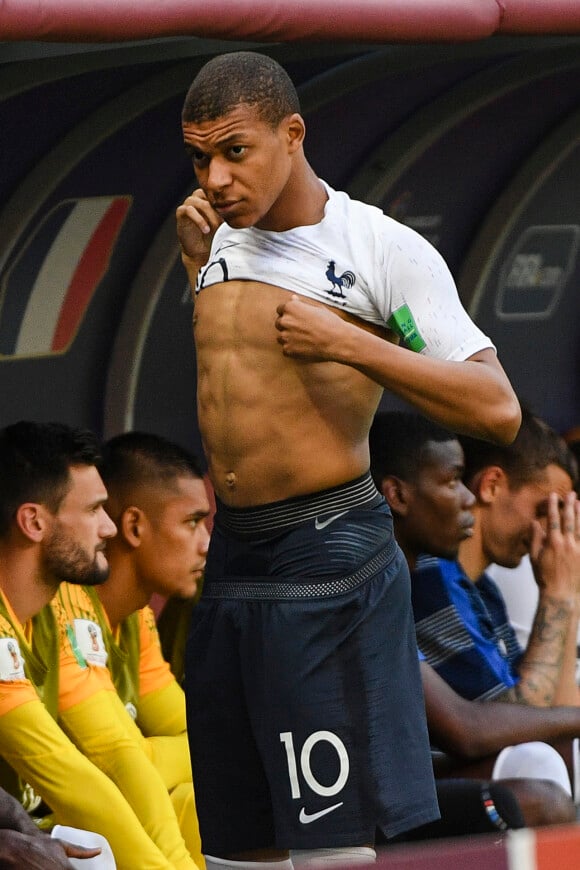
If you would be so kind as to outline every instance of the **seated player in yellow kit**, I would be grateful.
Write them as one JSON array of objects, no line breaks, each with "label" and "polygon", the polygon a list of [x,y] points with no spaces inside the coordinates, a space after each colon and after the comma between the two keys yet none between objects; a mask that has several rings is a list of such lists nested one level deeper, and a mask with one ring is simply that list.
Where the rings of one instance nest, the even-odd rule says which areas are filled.
[{"label": "seated player in yellow kit", "polygon": [[[199,866],[203,865],[194,799],[186,727],[184,694],[162,656],[153,612],[148,605],[153,593],[193,597],[204,568],[209,537],[205,522],[210,505],[195,457],[178,445],[152,434],[133,432],[118,436],[104,445],[100,470],[108,492],[107,508],[117,523],[118,535],[108,543],[109,577],[98,589],[63,584],[52,604],[59,625],[61,638],[59,712],[63,726],[75,742],[90,743],[89,757],[117,783],[132,804],[134,800],[147,801],[152,823],[156,815],[156,799],[160,778],[171,797],[185,843]],[[110,720],[110,708],[115,708],[115,719]],[[144,774],[153,767],[155,775]]]},{"label": "seated player in yellow kit", "polygon": [[139,805],[132,806],[113,781],[85,756],[88,745],[74,745],[57,723],[59,648],[53,612],[48,604],[63,581],[90,586],[103,582],[109,573],[104,547],[117,530],[104,508],[107,494],[96,465],[99,459],[98,443],[92,433],[59,424],[21,421],[0,431],[0,783],[17,797],[26,809],[48,827],[55,823],[101,833],[110,843],[119,870],[197,870],[181,838],[169,796],[157,800],[155,822],[148,825]]}]

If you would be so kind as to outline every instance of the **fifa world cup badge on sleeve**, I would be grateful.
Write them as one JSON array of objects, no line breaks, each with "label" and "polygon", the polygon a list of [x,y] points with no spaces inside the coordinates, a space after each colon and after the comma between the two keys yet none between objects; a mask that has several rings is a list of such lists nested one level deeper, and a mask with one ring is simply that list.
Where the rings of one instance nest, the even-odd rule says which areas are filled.
[{"label": "fifa world cup badge on sleeve", "polygon": [[78,618],[74,620],[74,636],[77,649],[79,650],[85,662],[100,667],[106,667],[108,656],[104,642],[101,627],[96,623],[87,619]]},{"label": "fifa world cup badge on sleeve", "polygon": [[0,638],[0,680],[5,681],[25,680],[26,676],[24,670],[24,661],[21,655],[18,641],[14,638]]}]

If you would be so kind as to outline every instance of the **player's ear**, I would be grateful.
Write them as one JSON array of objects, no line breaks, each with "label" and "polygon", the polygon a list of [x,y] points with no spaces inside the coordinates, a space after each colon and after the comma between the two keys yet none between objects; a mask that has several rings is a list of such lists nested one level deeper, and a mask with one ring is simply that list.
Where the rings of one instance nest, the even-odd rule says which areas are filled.
[{"label": "player's ear", "polygon": [[296,112],[284,119],[284,130],[287,142],[289,153],[295,153],[302,146],[305,136],[305,124],[301,115]]},{"label": "player's ear", "polygon": [[144,515],[142,510],[134,506],[129,506],[124,510],[118,525],[118,534],[129,546],[135,548],[140,546],[142,539],[144,523]]},{"label": "player's ear", "polygon": [[382,480],[380,489],[391,509],[393,513],[399,516],[406,516],[409,510],[411,499],[411,489],[408,483],[393,475],[388,475]]},{"label": "player's ear", "polygon": [[495,499],[500,489],[506,487],[508,483],[506,474],[502,468],[498,466],[488,466],[476,474],[470,484],[470,488],[475,494],[477,499],[484,505],[491,504]]},{"label": "player's ear", "polygon": [[24,503],[19,506],[15,515],[15,520],[20,532],[30,540],[36,542],[41,542],[47,527],[47,522],[46,509],[43,505],[36,503]]}]

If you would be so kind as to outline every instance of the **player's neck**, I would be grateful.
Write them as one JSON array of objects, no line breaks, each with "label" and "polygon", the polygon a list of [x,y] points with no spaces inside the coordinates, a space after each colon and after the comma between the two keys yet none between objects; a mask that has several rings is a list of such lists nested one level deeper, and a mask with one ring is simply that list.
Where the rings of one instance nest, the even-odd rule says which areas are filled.
[{"label": "player's neck", "polygon": [[109,577],[106,582],[96,587],[99,598],[106,613],[112,630],[116,631],[120,624],[134,612],[147,604],[149,595],[141,589],[133,572],[120,564],[111,564],[111,569]]},{"label": "player's neck", "polygon": [[318,224],[323,218],[328,195],[324,185],[308,163],[304,160],[291,175],[283,191],[268,213],[262,220],[256,223],[256,228],[276,232],[283,232],[301,226],[308,226]]},{"label": "player's neck", "polygon": [[13,551],[9,548],[0,548],[0,587],[14,614],[22,626],[51,601],[56,593],[59,584],[56,580],[51,582],[47,580],[32,549],[28,551],[24,550],[17,552]]},{"label": "player's neck", "polygon": [[475,583],[487,568],[489,564],[483,545],[481,534],[481,523],[476,519],[473,536],[466,539],[461,543],[459,551],[459,561],[465,573],[470,580]]},{"label": "player's neck", "polygon": [[404,534],[401,530],[400,526],[395,518],[394,526],[395,528],[395,536],[404,555],[410,572],[414,571],[419,553],[415,552],[413,548],[408,543],[405,538]]}]

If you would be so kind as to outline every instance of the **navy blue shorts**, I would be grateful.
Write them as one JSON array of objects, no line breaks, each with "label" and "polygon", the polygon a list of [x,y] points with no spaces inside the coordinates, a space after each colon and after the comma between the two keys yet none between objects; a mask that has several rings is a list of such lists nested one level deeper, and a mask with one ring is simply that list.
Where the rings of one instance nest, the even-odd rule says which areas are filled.
[{"label": "navy blue shorts", "polygon": [[390,511],[368,476],[339,488],[262,508],[232,509],[219,506],[213,529],[202,597],[194,611],[186,655],[186,685],[188,728],[203,852],[221,857],[258,848],[316,848],[372,844],[378,826],[388,838],[438,818],[410,598],[410,582],[406,562],[393,537]]}]

